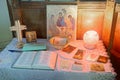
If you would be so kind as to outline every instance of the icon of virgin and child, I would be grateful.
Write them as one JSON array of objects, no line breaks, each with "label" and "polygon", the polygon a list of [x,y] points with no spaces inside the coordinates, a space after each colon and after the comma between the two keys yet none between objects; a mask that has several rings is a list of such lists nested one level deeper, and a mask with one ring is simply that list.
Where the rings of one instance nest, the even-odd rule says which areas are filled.
[{"label": "icon of virgin and child", "polygon": [[72,39],[74,31],[75,31],[75,20],[73,16],[71,15],[73,14],[67,14],[67,11],[65,9],[61,9],[58,13],[57,15],[53,14],[51,14],[49,22],[49,29],[48,27],[49,31],[49,36],[51,36],[52,37],[57,35],[67,37],[70,39]]}]

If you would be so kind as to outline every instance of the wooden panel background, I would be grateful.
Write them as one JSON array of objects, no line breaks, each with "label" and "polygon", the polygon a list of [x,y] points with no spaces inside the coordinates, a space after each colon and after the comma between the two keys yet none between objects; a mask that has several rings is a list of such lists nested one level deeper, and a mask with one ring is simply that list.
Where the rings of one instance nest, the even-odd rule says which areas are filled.
[{"label": "wooden panel background", "polygon": [[99,35],[99,36],[101,40],[103,26],[104,16],[104,11],[94,10],[79,10],[78,15],[78,24],[77,35],[77,39],[83,39],[83,36],[86,31],[91,30],[95,30]]},{"label": "wooden panel background", "polygon": [[[107,10],[106,7],[106,3],[104,2],[96,2],[92,3],[86,2],[64,2],[66,3],[48,2],[44,1],[42,2],[20,2],[18,6],[19,6],[18,8],[14,7],[13,6],[14,10],[14,17],[16,17],[13,21],[17,19],[20,19],[22,24],[26,25],[27,27],[27,31],[35,30],[37,33],[37,37],[40,38],[45,38],[47,37],[46,32],[46,5],[49,4],[58,4],[56,5],[62,4],[66,5],[71,4],[78,5],[78,9],[77,30],[76,36],[77,34],[77,39],[82,39],[84,32],[86,32],[88,30],[93,30],[97,31],[100,37],[100,39],[102,39],[105,43],[107,46],[109,42],[110,33],[111,31],[112,17],[109,18],[109,17],[105,15],[112,15],[113,13],[113,8],[109,10],[110,7],[109,6]],[[23,33],[23,34],[25,38],[25,30]],[[105,13],[105,9],[106,11],[108,13]],[[107,36],[106,34],[107,31]],[[18,5],[18,2],[17,3]]]},{"label": "wooden panel background", "polygon": [[116,26],[115,31],[113,44],[113,49],[119,52],[120,52],[120,13],[119,11],[117,18]]},{"label": "wooden panel background", "polygon": [[115,70],[117,74],[116,80],[119,80],[120,78],[120,63],[119,65],[120,61],[120,4],[116,4],[115,13],[114,12],[115,15],[114,16],[115,20],[113,24],[114,24],[112,30],[113,30],[112,35],[111,39],[112,38],[111,40],[113,41],[111,46],[113,47],[111,49],[110,52],[111,57],[110,55],[111,58],[111,61]]},{"label": "wooden panel background", "polygon": [[116,16],[116,22],[113,24],[115,24],[114,29],[113,36],[114,40],[113,38],[113,43],[112,50],[114,50],[118,52],[120,52],[120,44],[119,46],[120,42],[120,4],[116,4],[115,10]]},{"label": "wooden panel background", "polygon": [[[21,5],[21,9],[22,17],[21,15],[22,19],[22,23],[26,25],[27,27],[27,31],[36,31],[38,39],[39,38],[46,38],[46,8],[44,4],[45,3],[22,3]],[[24,32],[25,34],[25,31]]]},{"label": "wooden panel background", "polygon": [[[14,0],[16,1],[12,0],[13,2],[11,7],[13,8],[13,20],[11,20],[13,25],[14,25],[14,21],[19,19],[21,23],[22,24],[27,26],[27,30],[23,31],[23,37],[25,37],[25,32],[28,31],[36,31],[37,33],[37,38],[47,38],[47,34],[46,29],[47,31],[46,27],[47,28],[46,14],[47,16],[46,12],[46,5],[49,4],[53,4],[53,5],[55,4],[60,5],[58,4],[67,5],[65,4],[70,5],[72,4],[75,5],[78,3],[76,2],[53,2],[55,1],[51,2],[46,1],[48,0],[44,1],[37,1],[39,2],[35,1],[26,1],[20,2],[16,0]],[[14,34],[13,32],[14,37],[16,36],[15,32]]]},{"label": "wooden panel background", "polygon": [[46,20],[45,14],[42,14],[42,12],[45,12],[44,9],[39,10],[41,9],[22,9],[22,17],[23,25],[24,23],[27,27],[27,31],[33,31],[31,30],[36,31],[37,35],[38,33],[37,37],[40,38],[41,37],[42,38],[46,38],[46,24],[45,20]]},{"label": "wooden panel background", "polygon": [[109,45],[110,43],[110,39],[112,26],[113,18],[114,11],[114,7],[115,3],[111,1],[108,1],[106,5],[105,15],[103,27],[102,38],[103,41],[106,47],[107,47],[111,46]]}]

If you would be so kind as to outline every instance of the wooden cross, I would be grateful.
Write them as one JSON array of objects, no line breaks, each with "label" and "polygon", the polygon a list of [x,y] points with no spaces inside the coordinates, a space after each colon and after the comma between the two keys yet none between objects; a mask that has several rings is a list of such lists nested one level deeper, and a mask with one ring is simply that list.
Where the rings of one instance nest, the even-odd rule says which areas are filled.
[{"label": "wooden cross", "polygon": [[20,24],[19,20],[16,20],[15,22],[15,26],[10,27],[11,32],[12,31],[16,31],[18,42],[18,43],[22,42],[22,30],[23,30],[27,29],[25,25],[20,25]]}]

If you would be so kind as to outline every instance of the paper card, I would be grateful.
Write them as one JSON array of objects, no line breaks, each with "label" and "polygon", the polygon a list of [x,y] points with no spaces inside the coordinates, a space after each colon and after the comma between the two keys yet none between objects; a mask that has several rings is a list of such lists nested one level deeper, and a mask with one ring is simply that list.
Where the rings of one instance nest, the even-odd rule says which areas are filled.
[{"label": "paper card", "polygon": [[60,62],[60,69],[65,70],[69,70],[70,68],[70,64],[71,64],[69,60],[63,59],[61,59]]},{"label": "paper card", "polygon": [[90,65],[90,70],[93,71],[105,71],[104,65],[102,64],[94,63]]},{"label": "paper card", "polygon": [[83,70],[83,66],[81,62],[77,62],[75,61],[72,65],[72,66],[71,70],[76,71],[82,71]]},{"label": "paper card", "polygon": [[76,47],[75,47],[71,45],[68,45],[61,50],[67,53],[71,53]]},{"label": "paper card", "polygon": [[99,56],[100,55],[94,54],[89,54],[86,59],[86,60],[91,61],[97,61],[97,60]]},{"label": "paper card", "polygon": [[81,50],[77,50],[77,51],[73,57],[74,59],[78,59],[79,60],[83,59],[83,54],[84,56],[83,52],[85,51]]},{"label": "paper card", "polygon": [[107,63],[108,59],[108,57],[100,55],[97,61],[98,62]]}]

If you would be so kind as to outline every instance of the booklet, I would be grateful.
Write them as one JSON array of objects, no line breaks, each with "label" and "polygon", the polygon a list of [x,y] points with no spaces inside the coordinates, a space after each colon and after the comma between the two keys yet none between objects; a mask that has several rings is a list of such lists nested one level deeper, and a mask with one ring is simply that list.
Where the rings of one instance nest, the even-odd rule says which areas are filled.
[{"label": "booklet", "polygon": [[57,57],[57,53],[55,53],[51,51],[35,51],[37,52],[33,51],[29,51],[31,52],[23,52],[17,60],[13,65],[14,68],[21,68],[36,69],[45,69],[54,70],[55,68]]},{"label": "booklet", "polygon": [[46,44],[42,43],[28,43],[24,44],[24,45],[22,49],[22,51],[30,51],[37,50],[35,51],[40,50],[46,50],[47,49]]}]

